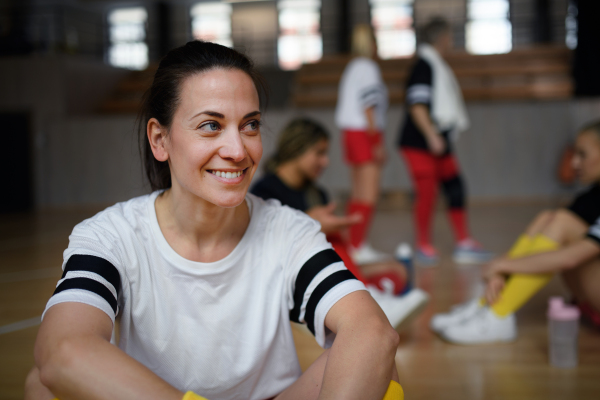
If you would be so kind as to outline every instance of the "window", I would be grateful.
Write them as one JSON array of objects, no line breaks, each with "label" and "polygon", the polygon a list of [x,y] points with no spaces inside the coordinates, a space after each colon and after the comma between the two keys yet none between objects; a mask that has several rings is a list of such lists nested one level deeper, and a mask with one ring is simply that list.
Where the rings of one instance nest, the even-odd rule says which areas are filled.
[{"label": "window", "polygon": [[192,36],[196,39],[217,43],[225,46],[232,47],[233,45],[231,34],[232,30],[231,25],[231,18],[232,8],[231,4],[216,2],[205,2],[194,5],[191,10],[192,24]]},{"label": "window", "polygon": [[114,66],[138,70],[146,69],[148,63],[148,45],[145,43],[146,33],[145,25],[147,20],[147,12],[145,8],[141,7],[133,8],[122,8],[111,11],[108,16],[110,45],[108,57],[110,64]]},{"label": "window", "polygon": [[282,69],[287,70],[297,69],[304,63],[308,63],[318,61],[322,56],[322,37],[320,31],[320,14],[321,0],[281,0],[278,2],[279,18],[279,25],[280,33],[278,38],[277,49],[279,64]]},{"label": "window", "polygon": [[512,26],[509,20],[509,0],[468,0],[467,5],[466,42],[466,48],[470,53],[477,54],[485,54],[508,53],[512,48]]},{"label": "window", "polygon": [[410,56],[414,53],[416,44],[415,32],[413,28],[413,0],[370,0],[371,6],[372,22],[375,32],[379,58],[386,59]]}]

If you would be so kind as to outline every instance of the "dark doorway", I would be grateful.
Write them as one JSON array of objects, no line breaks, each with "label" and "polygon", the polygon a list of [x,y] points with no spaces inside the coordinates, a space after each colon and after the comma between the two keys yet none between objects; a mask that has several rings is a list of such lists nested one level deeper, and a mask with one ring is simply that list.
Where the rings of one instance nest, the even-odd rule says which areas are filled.
[{"label": "dark doorway", "polygon": [[2,127],[2,143],[5,149],[4,154],[0,159],[0,168],[2,193],[0,197],[0,213],[2,214],[32,210],[33,202],[30,133],[30,119],[28,113],[0,113],[0,127]]}]

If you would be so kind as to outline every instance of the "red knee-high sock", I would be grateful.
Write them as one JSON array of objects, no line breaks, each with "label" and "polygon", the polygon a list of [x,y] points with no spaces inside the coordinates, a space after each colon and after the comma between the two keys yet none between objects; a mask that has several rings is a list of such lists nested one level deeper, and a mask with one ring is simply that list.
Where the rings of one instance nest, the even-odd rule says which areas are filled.
[{"label": "red knee-high sock", "polygon": [[362,216],[362,221],[349,227],[350,239],[350,243],[354,248],[358,248],[364,241],[370,227],[374,205],[367,203],[359,202],[352,200],[348,203],[347,210],[347,215],[358,214]]},{"label": "red knee-high sock", "polygon": [[449,219],[453,229],[455,236],[456,242],[466,239],[470,237],[468,229],[467,219],[465,210],[461,208],[455,208],[453,209],[449,209],[448,212]]},{"label": "red knee-high sock", "polygon": [[421,177],[415,177],[414,180],[416,188],[416,203],[414,207],[414,216],[416,229],[417,243],[420,246],[431,244],[431,222],[433,214],[438,187],[438,181],[433,176],[425,176]]}]

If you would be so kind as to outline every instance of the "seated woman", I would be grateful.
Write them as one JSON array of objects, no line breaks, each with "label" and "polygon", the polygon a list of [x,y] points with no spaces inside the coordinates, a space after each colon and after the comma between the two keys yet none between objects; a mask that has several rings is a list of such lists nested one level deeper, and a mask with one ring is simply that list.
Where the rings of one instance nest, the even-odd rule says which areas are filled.
[{"label": "seated woman", "polygon": [[561,274],[575,301],[579,306],[583,315],[600,328],[600,252],[600,121],[581,129],[576,140],[573,164],[581,183],[592,185],[587,191],[577,197],[568,208],[542,212],[532,222],[505,257],[492,261],[485,272],[487,283],[485,298],[474,300],[456,308],[448,314],[439,314],[433,317],[430,327],[448,341],[463,344],[509,341],[516,339],[516,324],[514,313],[549,281],[556,272]]},{"label": "seated woman", "polygon": [[[169,52],[161,62],[144,102],[140,120],[146,170],[153,193],[114,205],[75,227],[64,255],[64,273],[46,307],[35,347],[35,365],[26,382],[26,399],[186,399],[312,399],[362,399],[403,398],[394,361],[399,337],[363,285],[349,273],[313,219],[246,193],[262,155],[259,94],[261,80],[247,57],[231,49],[212,43],[194,41]],[[320,345],[328,349],[302,374],[300,370],[289,321],[306,323]]]},{"label": "seated woman", "polygon": [[365,284],[378,288],[380,292],[371,289],[371,293],[378,302],[394,326],[408,321],[428,301],[428,294],[418,289],[409,290],[402,298],[391,298],[387,293],[398,295],[404,291],[407,280],[405,266],[393,259],[357,266],[349,255],[351,248],[349,241],[343,238],[342,231],[349,226],[360,221],[360,215],[338,216],[334,215],[335,203],[330,203],[324,190],[314,183],[328,165],[329,135],[321,125],[309,119],[298,118],[288,124],[279,137],[275,153],[266,166],[267,173],[252,187],[251,192],[265,199],[277,199],[283,204],[307,213],[307,214],[321,223],[321,231],[327,235],[327,239],[352,273]]}]

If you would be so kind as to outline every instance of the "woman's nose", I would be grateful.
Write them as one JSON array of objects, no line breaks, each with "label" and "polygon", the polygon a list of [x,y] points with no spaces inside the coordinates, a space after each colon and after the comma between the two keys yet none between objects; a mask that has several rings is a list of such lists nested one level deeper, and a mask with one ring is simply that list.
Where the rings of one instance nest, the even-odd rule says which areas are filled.
[{"label": "woman's nose", "polygon": [[231,130],[226,133],[223,137],[224,142],[221,147],[219,153],[220,156],[225,159],[230,159],[233,161],[238,162],[244,159],[246,153],[244,145],[240,135],[237,130]]}]

